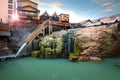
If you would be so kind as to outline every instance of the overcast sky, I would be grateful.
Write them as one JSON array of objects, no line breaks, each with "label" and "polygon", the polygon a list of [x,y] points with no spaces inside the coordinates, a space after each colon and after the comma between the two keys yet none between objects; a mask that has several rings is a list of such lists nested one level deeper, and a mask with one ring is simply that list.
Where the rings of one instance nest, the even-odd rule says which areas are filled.
[{"label": "overcast sky", "polygon": [[39,5],[38,9],[39,8],[41,12],[40,14],[42,14],[46,9],[51,16],[56,10],[57,14],[64,13],[68,13],[70,16],[70,22],[78,22],[88,19],[95,19],[103,17],[112,15],[116,14],[120,14],[120,0],[36,0],[39,1]]}]

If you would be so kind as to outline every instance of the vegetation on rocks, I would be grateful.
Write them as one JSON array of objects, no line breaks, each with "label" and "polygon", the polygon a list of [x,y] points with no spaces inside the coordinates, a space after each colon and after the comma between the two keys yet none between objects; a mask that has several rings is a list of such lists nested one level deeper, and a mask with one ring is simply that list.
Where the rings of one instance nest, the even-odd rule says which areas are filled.
[{"label": "vegetation on rocks", "polygon": [[33,44],[33,47],[32,56],[36,57],[45,58],[55,58],[59,57],[64,58],[68,58],[69,54],[72,53],[74,46],[74,40],[73,35],[74,37],[74,31],[75,33],[76,29],[73,29],[69,30],[62,30],[58,32],[54,32],[50,35],[49,35],[42,37],[38,37],[34,40],[32,44]]},{"label": "vegetation on rocks", "polygon": [[69,60],[74,61],[81,61],[96,60],[98,61],[102,59],[100,58],[106,57],[119,56],[120,50],[120,45],[119,47],[120,40],[119,35],[120,37],[119,30],[120,32],[119,27],[120,27],[118,23],[114,23],[116,24],[105,25],[94,27],[80,28],[77,32],[77,28],[76,30],[72,30],[66,31],[64,30],[59,32],[55,32],[52,34],[48,36],[42,37],[44,38],[39,38],[33,41],[33,49],[32,56],[36,57],[47,58],[53,58],[60,57],[69,58]]},{"label": "vegetation on rocks", "polygon": [[54,32],[54,33],[48,36],[47,36],[40,38],[34,40],[33,43],[33,48],[34,46],[32,53],[33,56],[35,57],[48,58],[52,58],[59,57],[59,56],[63,49],[63,39],[62,34],[61,36],[59,32]]}]

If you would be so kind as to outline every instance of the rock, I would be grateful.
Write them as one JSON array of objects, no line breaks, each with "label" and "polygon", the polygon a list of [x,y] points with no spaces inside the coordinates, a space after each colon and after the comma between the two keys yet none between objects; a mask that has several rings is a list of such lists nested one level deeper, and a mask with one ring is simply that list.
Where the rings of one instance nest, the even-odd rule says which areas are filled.
[{"label": "rock", "polygon": [[[83,55],[90,57],[90,60],[101,60],[101,57],[116,56],[120,56],[120,36],[119,23],[113,23],[115,24],[104,25],[96,27],[93,27],[81,28],[74,34],[75,42],[76,45],[74,47],[74,51],[75,49],[74,53],[72,54],[76,53],[75,54],[77,53],[75,52],[76,50],[78,54]],[[84,56],[80,57],[80,60],[83,60],[87,57],[82,57]],[[94,56],[96,57],[93,57]]]},{"label": "rock", "polygon": [[79,56],[78,62],[79,61],[89,61],[91,59],[87,56]]},{"label": "rock", "polygon": [[100,61],[102,59],[98,57],[90,57],[90,60],[93,61]]},{"label": "rock", "polygon": [[78,56],[73,56],[75,57],[72,57],[71,61],[75,62],[78,61]]},{"label": "rock", "polygon": [[2,48],[2,50],[8,50],[10,49],[6,46],[7,47]]}]

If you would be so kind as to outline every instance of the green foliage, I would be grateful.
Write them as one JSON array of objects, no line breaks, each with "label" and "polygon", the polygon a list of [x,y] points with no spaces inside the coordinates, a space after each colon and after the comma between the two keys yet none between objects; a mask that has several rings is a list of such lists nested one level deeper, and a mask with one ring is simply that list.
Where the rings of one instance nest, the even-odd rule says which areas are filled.
[{"label": "green foliage", "polygon": [[40,40],[39,39],[35,39],[33,42],[34,51],[35,50],[39,50],[39,45],[38,45]]},{"label": "green foliage", "polygon": [[[63,49],[64,45],[63,41],[64,43],[63,34],[64,36],[63,32],[62,34],[57,32],[55,32],[53,33],[52,34],[48,36],[45,36],[42,38],[39,39],[41,40],[37,39],[33,41],[34,46],[34,50],[39,50],[38,57],[48,58],[59,57],[57,56],[61,57],[59,56],[63,57],[61,56],[67,56],[68,58],[67,54],[68,56],[67,49],[64,54],[63,50],[65,49]],[[69,32],[71,31],[67,31],[67,33],[63,31],[65,33],[66,36],[68,32],[68,35],[72,40],[73,38],[74,34],[73,36],[74,32],[74,31]],[[80,49],[76,49],[75,52],[75,53],[79,53],[78,54],[80,53],[76,50],[79,50]]]},{"label": "green foliage", "polygon": [[83,51],[82,45],[90,40],[86,37],[83,38],[79,40],[80,39],[76,40],[78,39],[74,40],[74,52],[73,53],[69,55],[69,60],[72,60],[74,57],[79,55],[80,56],[82,51]]},{"label": "green foliage", "polygon": [[69,55],[69,60],[72,61],[72,60],[75,55],[74,53],[73,53]]},{"label": "green foliage", "polygon": [[79,54],[80,52],[79,48],[78,43],[75,42],[74,45],[74,54]]},{"label": "green foliage", "polygon": [[55,33],[49,36],[46,36],[40,40],[42,41],[40,42],[39,43],[40,57],[43,57],[44,55],[45,58],[49,58],[54,56],[58,57],[56,56],[61,53],[63,48],[62,37],[58,36],[58,38],[56,33]]},{"label": "green foliage", "polygon": [[74,52],[69,55],[69,60],[72,61],[75,56],[80,55],[80,53],[84,50],[82,48],[82,44],[76,41],[74,43]]},{"label": "green foliage", "polygon": [[45,53],[47,54],[51,54],[52,51],[51,48],[45,48]]},{"label": "green foliage", "polygon": [[37,57],[39,53],[39,51],[32,51],[32,55],[33,57]]},{"label": "green foliage", "polygon": [[79,59],[78,60],[79,56],[78,58],[79,55],[76,55],[72,53],[72,54],[69,55],[69,60],[72,61],[78,61]]},{"label": "green foliage", "polygon": [[76,55],[80,55],[80,54],[83,50],[82,45],[83,43],[78,41],[74,41],[74,54]]},{"label": "green foliage", "polygon": [[44,55],[45,53],[45,58],[51,58],[51,52],[52,52],[51,48],[45,48],[45,52]]},{"label": "green foliage", "polygon": [[62,52],[63,46],[62,38],[57,38],[57,42],[56,53],[59,54]]},{"label": "green foliage", "polygon": [[45,48],[42,44],[40,47],[40,51],[43,52],[44,52]]},{"label": "green foliage", "polygon": [[57,38],[57,34],[55,33],[53,33],[52,36],[53,39]]}]

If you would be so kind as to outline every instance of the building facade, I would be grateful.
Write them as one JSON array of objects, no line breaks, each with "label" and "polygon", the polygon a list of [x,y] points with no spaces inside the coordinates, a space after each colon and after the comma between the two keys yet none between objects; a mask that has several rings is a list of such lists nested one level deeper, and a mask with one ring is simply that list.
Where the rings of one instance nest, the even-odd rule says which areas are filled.
[{"label": "building facade", "polygon": [[60,14],[59,17],[61,22],[65,22],[69,23],[69,14]]},{"label": "building facade", "polygon": [[40,20],[49,20],[50,18],[50,16],[46,10],[40,17]]},{"label": "building facade", "polygon": [[37,3],[30,0],[19,0],[17,1],[18,5],[18,12],[19,20],[22,22],[31,22],[33,20],[38,20],[39,18],[40,11],[37,9],[38,5]]},{"label": "building facade", "polygon": [[56,12],[51,16],[51,20],[55,21],[59,21],[59,17]]},{"label": "building facade", "polygon": [[57,15],[56,11],[52,16],[49,15],[47,11],[45,11],[40,17],[40,21],[50,20],[60,22],[64,22],[69,23],[69,14],[63,14]]},{"label": "building facade", "polygon": [[0,0],[0,22],[4,23],[8,23],[15,19],[17,9],[16,8],[16,0]]}]

